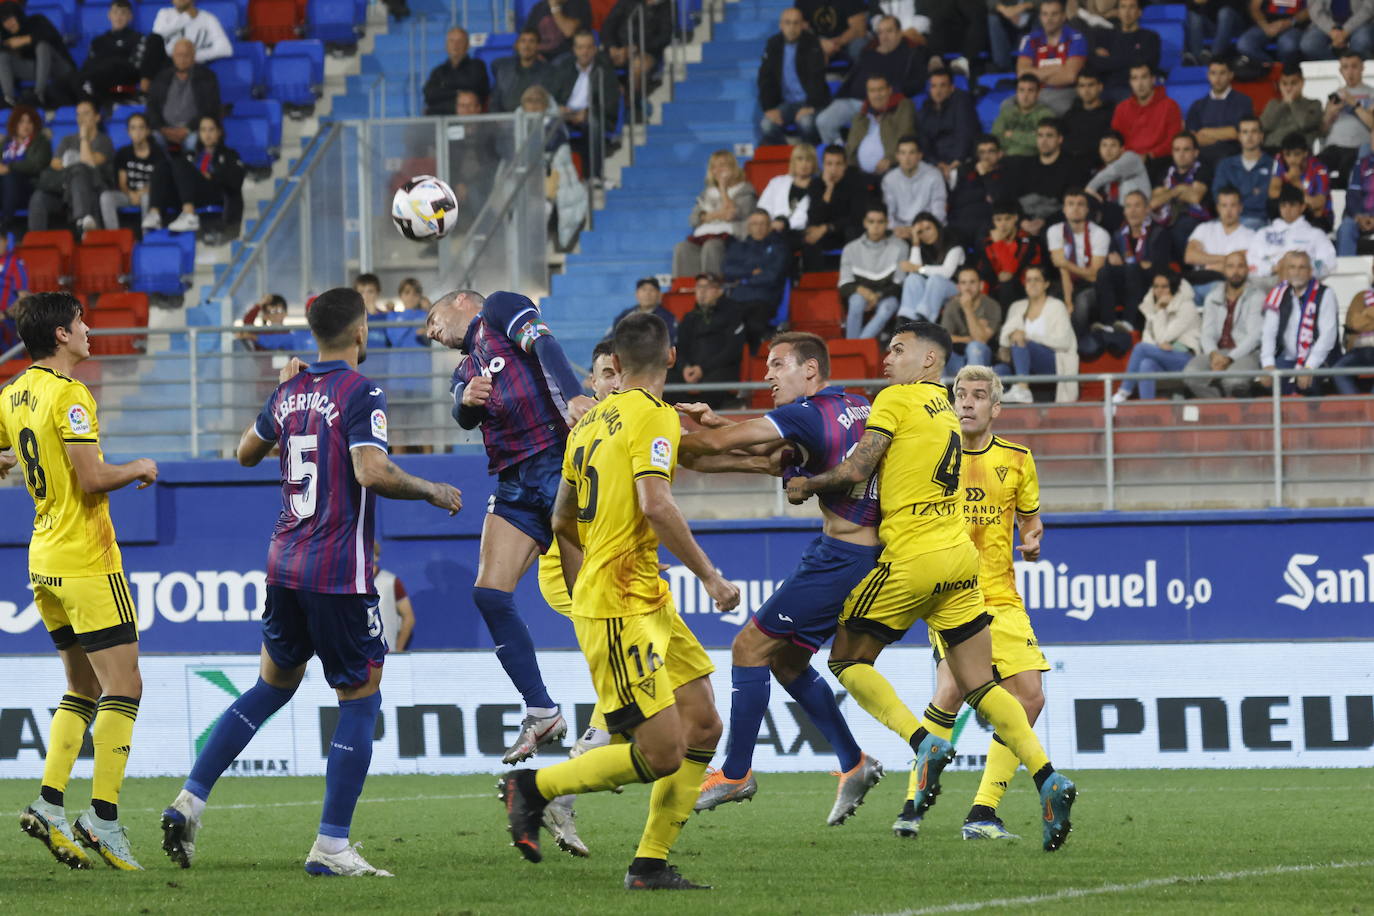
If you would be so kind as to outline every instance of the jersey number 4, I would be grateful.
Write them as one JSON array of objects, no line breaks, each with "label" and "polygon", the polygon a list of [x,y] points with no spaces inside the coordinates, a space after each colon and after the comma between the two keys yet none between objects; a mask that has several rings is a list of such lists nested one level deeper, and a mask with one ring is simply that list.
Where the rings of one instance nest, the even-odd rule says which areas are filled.
[{"label": "jersey number 4", "polygon": [[301,486],[301,490],[291,495],[289,502],[292,513],[302,520],[314,516],[317,504],[317,489],[318,467],[316,462],[308,459],[318,450],[318,437],[314,435],[298,435],[288,437],[288,482]]},{"label": "jersey number 4", "polygon": [[598,496],[598,476],[596,468],[591,465],[595,452],[603,440],[595,439],[589,447],[578,447],[573,454],[573,463],[581,479],[578,496],[578,509],[577,520],[583,522],[590,522],[595,518]]},{"label": "jersey number 4", "polygon": [[933,481],[944,488],[946,496],[952,495],[958,490],[962,457],[961,441],[958,433],[951,432],[948,445],[938,462],[932,476]]}]

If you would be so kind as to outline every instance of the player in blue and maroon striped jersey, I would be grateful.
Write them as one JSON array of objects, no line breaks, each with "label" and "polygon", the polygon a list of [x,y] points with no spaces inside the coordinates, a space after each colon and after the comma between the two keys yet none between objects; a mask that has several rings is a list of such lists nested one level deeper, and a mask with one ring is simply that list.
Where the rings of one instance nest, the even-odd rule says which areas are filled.
[{"label": "player in blue and maroon striped jersey", "polygon": [[312,875],[388,874],[370,866],[348,842],[352,815],[370,763],[374,730],[381,702],[380,681],[386,651],[371,562],[376,494],[396,499],[423,499],[453,515],[461,509],[461,495],[455,487],[410,476],[389,460],[386,402],[382,389],[355,370],[366,357],[367,319],[362,297],[352,289],[336,288],[318,296],[308,314],[310,329],[319,346],[319,361],[307,365],[293,358],[255,423],[243,432],[236,454],[242,465],[255,466],[280,444],[282,508],[269,547],[260,678],[253,687],[237,698],[214,726],[180,794],[162,814],[163,848],[182,868],[191,867],[202,810],[216,781],[247,745],[262,724],[289,701],[302,680],[309,658],[319,656],[326,680],[339,696],[340,716],[329,748],[323,812],[318,835],[304,865]]},{"label": "player in blue and maroon striped jersey", "polygon": [[519,581],[552,542],[551,514],[561,475],[564,447],[571,425],[596,403],[582,393],[582,382],[531,300],[514,292],[497,292],[486,298],[474,291],[456,291],[437,299],[426,322],[429,338],[466,354],[452,376],[453,418],[465,429],[481,428],[491,472],[499,478],[483,528],[473,600],[490,631],[499,661],[524,700],[526,712],[515,741],[502,760],[511,764],[530,757],[540,745],[560,742],[568,726],[544,684],[528,629],[516,610],[513,593]]}]

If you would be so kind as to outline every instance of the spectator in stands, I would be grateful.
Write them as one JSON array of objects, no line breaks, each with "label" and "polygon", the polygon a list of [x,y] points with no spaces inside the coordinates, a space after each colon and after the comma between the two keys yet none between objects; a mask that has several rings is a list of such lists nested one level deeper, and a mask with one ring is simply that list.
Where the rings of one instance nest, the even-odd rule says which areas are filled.
[{"label": "spectator in stands", "polygon": [[[669,370],[669,384],[687,384],[733,382],[739,380],[745,341],[744,317],[739,307],[723,295],[722,280],[718,274],[703,273],[696,277],[696,305],[683,318],[678,328],[676,364]],[[678,400],[701,401],[716,409],[735,398],[735,393],[727,391],[711,391],[698,394],[694,392]]]},{"label": "spectator in stands", "polygon": [[[1190,373],[1213,371],[1257,371],[1260,367],[1259,346],[1263,324],[1262,311],[1265,294],[1250,283],[1246,252],[1240,251],[1226,255],[1222,267],[1225,282],[1214,286],[1203,301],[1200,338],[1197,353],[1183,370]],[[1233,397],[1245,393],[1252,386],[1249,378],[1214,378],[1196,377],[1185,380],[1185,384],[1195,398]]]},{"label": "spectator in stands", "polygon": [[1066,7],[1068,18],[1085,31],[1090,28],[1101,30],[1113,29],[1120,25],[1120,0],[1071,0]]},{"label": "spectator in stands", "polygon": [[0,156],[0,237],[10,230],[19,209],[26,208],[37,178],[48,166],[52,157],[52,146],[41,126],[41,117],[34,109],[26,106],[18,106],[11,110]]},{"label": "spectator in stands", "polygon": [[[602,45],[615,67],[626,71],[626,83],[639,87],[642,81],[651,92],[654,87],[653,74],[657,71],[667,48],[672,43],[674,30],[673,13],[674,7],[670,0],[618,0],[602,22],[600,36]],[[643,10],[643,54],[640,53],[639,17],[636,12],[641,6]],[[634,23],[634,44],[630,40],[632,19]]]},{"label": "spectator in stands", "polygon": [[1039,78],[1033,74],[1023,74],[1017,78],[1015,94],[1002,102],[997,115],[991,127],[991,133],[997,137],[1005,155],[1011,157],[1029,157],[1036,154],[1036,131],[1041,122],[1054,116],[1053,110],[1039,101],[1041,89]]},{"label": "spectator in stands", "polygon": [[900,35],[907,43],[920,46],[925,44],[932,28],[932,21],[930,16],[926,14],[924,9],[918,9],[918,0],[876,0],[878,2],[869,4],[869,27],[876,33],[883,17],[889,16],[895,21]]},{"label": "spectator in stands", "polygon": [[1072,188],[1065,193],[1063,199],[1064,222],[1050,226],[1046,233],[1046,244],[1052,265],[1059,271],[1060,288],[1065,302],[1072,303],[1073,326],[1080,334],[1086,331],[1095,311],[1096,299],[1096,284],[1100,270],[1106,263],[1112,240],[1105,229],[1089,220],[1088,195],[1080,188]]},{"label": "spectator in stands", "polygon": [[1240,196],[1242,205],[1241,221],[1248,229],[1258,230],[1268,223],[1269,182],[1275,167],[1275,160],[1262,150],[1263,134],[1259,119],[1251,116],[1241,120],[1238,125],[1240,152],[1219,162],[1215,172],[1214,185],[1217,194],[1228,188],[1236,190]]},{"label": "spectator in stands", "polygon": [[552,68],[539,57],[539,32],[526,30],[521,32],[517,38],[512,56],[496,60],[492,64],[493,89],[490,96],[489,107],[492,112],[504,112],[513,111],[520,107],[522,96],[527,89],[536,85],[547,85],[552,80]]},{"label": "spectator in stands", "polygon": [[1071,188],[1080,187],[1085,177],[1085,171],[1081,164],[1067,155],[1062,148],[1062,130],[1056,118],[1042,122],[1037,128],[1036,141],[1037,155],[1016,160],[1009,172],[1008,190],[1018,201],[1026,219],[1034,222],[1028,228],[1037,235],[1043,228],[1044,222],[1059,214],[1063,195]]},{"label": "spectator in stands", "polygon": [[1131,97],[1120,102],[1114,111],[1111,126],[1124,136],[1126,148],[1143,156],[1157,158],[1169,155],[1173,138],[1183,127],[1182,113],[1176,102],[1167,96],[1163,87],[1158,85],[1155,72],[1145,65],[1132,66],[1130,73]]},{"label": "spectator in stands", "polygon": [[1092,162],[1099,152],[1099,140],[1111,126],[1114,108],[1102,100],[1103,84],[1097,75],[1086,70],[1079,74],[1076,85],[1077,98],[1061,121],[1064,128],[1064,147],[1070,155],[1083,162]]},{"label": "spectator in stands", "polygon": [[918,119],[918,136],[920,147],[947,182],[952,181],[959,169],[972,155],[979,130],[979,123],[973,99],[965,90],[955,88],[950,71],[940,70],[931,74],[927,84],[928,97],[921,107]]},{"label": "spectator in stands", "polygon": [[902,137],[914,135],[916,128],[916,116],[914,107],[910,100],[895,91],[884,76],[870,76],[866,84],[868,101],[855,117],[846,140],[846,151],[851,163],[870,175],[881,176],[891,168],[895,161],[897,141]]},{"label": "spectator in stands", "polygon": [[1363,82],[1363,60],[1357,52],[1348,48],[1340,53],[1339,68],[1344,84],[1330,96],[1323,114],[1321,127],[1323,142],[1320,157],[1332,179],[1348,181],[1350,168],[1358,156],[1359,148],[1369,142],[1371,129],[1374,125],[1374,88]]},{"label": "spectator in stands", "polygon": [[459,116],[468,116],[479,115],[483,113],[483,104],[480,96],[475,92],[467,90],[460,90],[455,97],[455,114]]},{"label": "spectator in stands", "polygon": [[[1078,369],[1077,342],[1068,309],[1062,300],[1050,296],[1047,269],[1040,265],[1031,265],[1023,271],[1026,297],[1013,303],[1008,310],[999,335],[999,364],[994,367],[999,374],[1025,376],[1059,374],[1076,374]],[[1003,401],[1010,403],[1031,403],[1034,399],[1028,384],[1023,382],[1011,386],[1003,395]],[[1077,398],[1077,383],[1059,383],[1056,401],[1071,401]]]},{"label": "spectator in stands", "polygon": [[1018,48],[1033,25],[1034,3],[1029,0],[987,0],[988,20],[989,52],[993,68],[999,72],[1013,71],[1015,67],[1014,49]]},{"label": "spectator in stands", "polygon": [[[1185,25],[1185,52],[1182,63],[1189,66],[1207,65],[1213,57],[1212,47],[1224,52],[1231,47],[1233,39],[1244,30],[1246,19],[1244,8],[1248,6],[1248,0],[1186,0],[1187,11]],[[1213,38],[1209,46],[1205,45],[1208,38]]]},{"label": "spectator in stands", "polygon": [[905,319],[921,318],[938,323],[943,303],[957,292],[954,279],[965,258],[964,248],[948,238],[936,216],[929,212],[922,212],[916,217],[909,256],[897,266],[904,274],[898,316]]},{"label": "spectator in stands", "polygon": [[400,281],[397,291],[397,298],[394,303],[394,313],[399,314],[417,314],[421,319],[432,309],[432,303],[424,294],[422,285],[416,277],[406,277]]},{"label": "spectator in stands", "polygon": [[542,85],[531,85],[521,95],[520,106],[522,111],[543,114],[545,139],[543,156],[545,171],[546,216],[556,228],[557,248],[566,252],[574,245],[585,220],[590,204],[590,195],[577,170],[572,156],[568,132],[562,120],[554,115],[552,95]]},{"label": "spectator in stands", "polygon": [[957,277],[957,293],[943,304],[939,323],[950,333],[954,349],[946,363],[945,374],[953,377],[964,365],[978,365],[991,366],[993,362],[992,346],[996,341],[1002,318],[1002,306],[982,292],[982,281],[976,268],[965,266],[959,270]]},{"label": "spectator in stands", "polygon": [[1122,208],[1126,196],[1133,192],[1140,192],[1148,202],[1152,187],[1143,158],[1138,154],[1124,148],[1124,139],[1119,132],[1109,129],[1102,135],[1099,145],[1099,158],[1104,165],[1090,177],[1085,189],[1093,202],[1094,208],[1101,212],[1100,224],[1110,232],[1115,232],[1122,222]]},{"label": "spectator in stands", "polygon": [[1213,286],[1223,280],[1222,270],[1226,256],[1236,251],[1247,252],[1255,241],[1255,233],[1241,223],[1241,193],[1233,188],[1226,188],[1216,193],[1217,219],[1199,224],[1189,236],[1183,260],[1188,270],[1187,276],[1200,302],[1210,291]]},{"label": "spectator in stands", "polygon": [[370,319],[368,338],[368,347],[375,350],[387,348],[390,344],[386,333],[381,326],[381,317],[388,311],[381,299],[381,282],[377,275],[370,273],[359,273],[355,279],[352,287],[362,297],[366,312]]},{"label": "spectator in stands", "polygon": [[948,187],[940,170],[924,161],[920,144],[915,136],[906,136],[898,140],[896,156],[896,168],[890,169],[883,177],[881,184],[882,195],[889,214],[889,222],[894,235],[908,242],[912,241],[914,224],[919,214],[929,212],[942,224],[946,218]]},{"label": "spectator in stands", "polygon": [[1368,154],[1359,159],[1350,171],[1349,181],[1342,220],[1336,234],[1336,247],[1338,256],[1353,256],[1359,254],[1361,240],[1369,239],[1374,233],[1374,154]]},{"label": "spectator in stands", "polygon": [[805,30],[801,12],[794,8],[786,8],[780,14],[779,31],[767,41],[757,75],[758,101],[763,114],[760,124],[761,144],[777,144],[786,142],[784,128],[795,125],[803,142],[816,143],[820,138],[816,125],[817,115],[826,109],[831,100],[825,74],[826,58],[814,33]]},{"label": "spectator in stands", "polygon": [[1005,310],[1016,300],[1025,296],[1023,281],[1026,268],[1048,262],[1042,241],[1037,235],[1023,230],[1020,207],[1013,201],[1003,200],[994,205],[991,231],[983,241],[977,268],[989,292]]},{"label": "spectator in stands", "polygon": [[[1347,308],[1344,325],[1346,333],[1345,353],[1333,363],[1333,368],[1365,368],[1374,367],[1374,290],[1366,289],[1355,294]],[[1356,395],[1360,393],[1359,378],[1347,375],[1332,377],[1335,388],[1341,395]]]},{"label": "spectator in stands", "polygon": [[607,332],[606,339],[610,338],[619,322],[626,317],[636,312],[654,313],[664,322],[668,329],[670,340],[675,346],[677,333],[677,318],[671,311],[662,305],[662,292],[658,280],[653,277],[644,277],[637,281],[635,291],[636,304],[625,309],[616,316]]},{"label": "spectator in stands", "polygon": [[971,245],[991,228],[994,204],[1004,197],[1006,176],[1001,146],[995,136],[983,135],[976,140],[974,162],[964,165],[956,177],[948,199],[949,222],[948,227],[958,243]]},{"label": "spectator in stands", "polygon": [[[242,326],[247,327],[261,326],[279,328],[284,328],[288,312],[288,304],[284,298],[278,294],[267,294],[247,311],[242,318]],[[235,333],[243,348],[254,351],[293,350],[298,348],[296,334],[283,330],[268,333],[249,331]]]},{"label": "spectator in stands", "polygon": [[194,0],[172,0],[172,6],[159,10],[152,26],[152,31],[163,38],[168,55],[173,52],[177,43],[184,39],[193,42],[195,63],[204,64],[233,55],[233,47],[221,23],[213,13],[197,9]]},{"label": "spectator in stands", "polygon": [[378,597],[377,611],[388,653],[407,651],[412,642],[416,619],[412,604],[402,580],[392,572],[384,569],[380,566],[381,544],[378,540],[373,543],[372,561],[375,591]]},{"label": "spectator in stands", "polygon": [[1263,136],[1269,140],[1264,147],[1268,152],[1277,153],[1279,144],[1283,138],[1294,132],[1302,133],[1308,145],[1312,143],[1320,130],[1323,118],[1323,110],[1320,102],[1303,96],[1305,81],[1299,64],[1284,65],[1279,82],[1279,97],[1270,100],[1260,118]]},{"label": "spectator in stands", "polygon": [[554,65],[548,88],[559,106],[559,112],[569,129],[571,148],[581,156],[589,176],[598,179],[602,177],[606,150],[606,140],[614,133],[619,109],[619,89],[617,77],[609,59],[598,51],[595,37],[589,30],[581,30],[574,36],[572,55],[563,58]]},{"label": "spectator in stands", "polygon": [[224,130],[218,118],[205,115],[198,124],[198,145],[193,149],[186,149],[155,170],[151,187],[151,205],[144,223],[145,228],[158,228],[166,214],[177,213],[167,228],[174,232],[193,232],[200,230],[200,219],[196,210],[205,207],[221,207],[225,236],[229,239],[237,237],[243,213],[242,185],[246,171],[238,154],[224,143]]},{"label": "spectator in stands", "polygon": [[522,31],[536,34],[538,51],[543,60],[552,65],[558,63],[560,58],[572,53],[572,38],[578,31],[591,28],[591,11],[587,0],[541,0],[529,10],[522,27]]},{"label": "spectator in stands", "polygon": [[730,289],[730,297],[742,310],[749,345],[755,349],[767,338],[769,329],[773,326],[791,264],[791,249],[784,236],[774,230],[769,214],[764,209],[755,209],[746,220],[746,235],[741,239],[732,238],[728,241],[723,264],[724,278]]},{"label": "spectator in stands", "polygon": [[1016,71],[1018,75],[1033,74],[1040,80],[1042,87],[1040,100],[1060,117],[1066,112],[1076,97],[1074,89],[1077,76],[1086,63],[1088,52],[1087,43],[1082,34],[1066,23],[1065,0],[1041,0],[1038,15],[1040,26],[1023,39],[1018,52]]},{"label": "spectator in stands", "polygon": [[1195,228],[1212,217],[1209,205],[1209,188],[1213,181],[1211,169],[1201,161],[1195,137],[1185,131],[1178,134],[1172,141],[1172,159],[1152,193],[1151,204],[1156,222],[1170,230],[1174,257],[1180,259],[1186,250],[1188,240]]},{"label": "spectator in stands", "polygon": [[213,71],[195,61],[195,47],[189,39],[182,39],[173,44],[170,65],[155,78],[149,90],[146,109],[151,127],[167,146],[174,148],[194,142],[191,133],[204,117],[218,117],[221,108],[220,93],[217,79]]},{"label": "spectator in stands", "polygon": [[1281,189],[1285,184],[1290,185],[1303,193],[1305,201],[1305,218],[1315,227],[1329,232],[1332,225],[1332,209],[1330,195],[1331,182],[1326,168],[1318,158],[1311,155],[1302,135],[1295,132],[1284,139],[1269,187],[1269,200],[1277,200]]},{"label": "spectator in stands", "polygon": [[[1261,339],[1261,366],[1266,373],[1274,369],[1315,369],[1328,366],[1339,353],[1340,307],[1334,292],[1318,280],[1310,257],[1305,251],[1295,250],[1286,255],[1286,284],[1275,289],[1265,301]],[[1319,395],[1324,385],[1313,376],[1286,377],[1281,384],[1284,393],[1300,392],[1307,395]],[[1267,387],[1273,383],[1269,376],[1259,376],[1259,382]]]},{"label": "spectator in stands", "polygon": [[[1191,288],[1173,271],[1162,269],[1155,272],[1150,292],[1139,306],[1145,321],[1141,341],[1131,351],[1127,369],[1128,373],[1180,372],[1192,361],[1195,351],[1199,350],[1200,317]],[[1113,405],[1122,404],[1138,391],[1141,400],[1154,400],[1158,381],[1151,379],[1126,379],[1112,396]]]},{"label": "spectator in stands", "polygon": [[1087,66],[1088,70],[1100,76],[1109,102],[1114,105],[1132,95],[1129,77],[1131,68],[1140,64],[1148,65],[1155,73],[1160,70],[1160,37],[1155,31],[1140,27],[1141,11],[1141,0],[1121,0],[1115,9],[1120,21],[1118,28],[1100,28],[1091,33],[1092,53]]},{"label": "spectator in stands", "polygon": [[62,35],[49,19],[41,13],[26,14],[23,4],[16,2],[0,2],[0,85],[6,106],[15,107],[18,99],[17,80],[32,80],[34,97],[43,107],[54,108],[61,102],[54,91],[66,84],[76,68]]},{"label": "spectator in stands", "polygon": [[1374,3],[1369,0],[1308,0],[1307,7],[1311,25],[1304,33],[1300,43],[1303,58],[1307,60],[1329,59],[1333,53],[1351,49],[1365,59],[1374,56]]},{"label": "spectator in stands", "polygon": [[1276,45],[1279,61],[1285,64],[1298,63],[1301,58],[1301,43],[1304,31],[1309,22],[1307,0],[1249,0],[1252,25],[1237,39],[1236,48],[1243,59],[1242,65],[1249,68],[1251,60],[1265,64],[1274,62],[1266,47],[1271,41]]},{"label": "spectator in stands", "polygon": [[20,342],[18,337],[15,316],[11,314],[11,308],[29,293],[29,279],[22,257],[16,252],[10,250],[8,233],[0,232],[0,353],[4,353]]},{"label": "spectator in stands", "polygon": [[426,115],[448,115],[454,113],[458,94],[463,91],[474,92],[484,106],[490,93],[490,84],[485,62],[469,56],[469,32],[461,26],[449,29],[446,38],[446,60],[435,67],[430,73],[422,89]]},{"label": "spectator in stands", "polygon": [[792,147],[789,159],[788,173],[771,178],[758,200],[758,206],[769,215],[774,230],[783,234],[793,251],[801,246],[807,229],[811,204],[823,184],[817,173],[819,167],[814,147],[803,142]]},{"label": "spectator in stands", "polygon": [[821,41],[821,47],[828,61],[837,56],[842,56],[853,62],[857,60],[868,42],[866,4],[859,0],[799,0],[797,5],[808,27]]},{"label": "spectator in stands", "polygon": [[841,248],[864,233],[863,222],[868,192],[864,177],[857,167],[850,166],[844,149],[836,144],[826,148],[822,157],[821,182],[811,199],[801,253],[803,269],[807,271],[834,269],[833,256],[826,253]]},{"label": "spectator in stands", "polygon": [[1289,251],[1301,251],[1306,253],[1317,276],[1324,278],[1334,271],[1336,264],[1335,249],[1326,233],[1310,224],[1303,216],[1306,206],[1304,193],[1286,182],[1278,197],[1278,218],[1258,232],[1250,261],[1252,276],[1267,288],[1282,280],[1281,271],[1283,258]]},{"label": "spectator in stands", "polygon": [[112,0],[108,13],[111,30],[95,37],[91,43],[88,55],[80,70],[72,79],[73,94],[95,99],[98,105],[104,105],[115,99],[147,92],[154,78],[168,63],[165,44],[161,37],[153,34],[145,35],[132,28],[133,12],[130,0]]},{"label": "spectator in stands", "polygon": [[[1094,336],[1118,333],[1128,333],[1143,326],[1139,305],[1145,295],[1153,272],[1169,265],[1171,245],[1166,231],[1151,221],[1147,195],[1134,189],[1123,197],[1123,223],[1112,236],[1106,262],[1098,272],[1096,283],[1095,319],[1091,329]],[[1102,348],[1111,348],[1111,339],[1099,339]]]},{"label": "spectator in stands", "polygon": [[851,338],[875,338],[881,333],[898,309],[904,274],[899,265],[907,259],[909,246],[889,233],[886,209],[882,204],[874,203],[868,206],[864,216],[865,234],[846,245],[841,254],[839,295],[846,308],[846,337]]},{"label": "spectator in stands", "polygon": [[77,132],[65,137],[58,143],[48,169],[40,174],[29,202],[29,229],[46,230],[54,221],[54,216],[66,210],[70,216],[69,222],[84,232],[98,227],[99,197],[101,192],[113,186],[113,143],[99,128],[100,116],[93,102],[87,100],[76,105]]},{"label": "spectator in stands", "polygon": [[916,46],[903,39],[895,16],[881,16],[875,25],[876,43],[863,51],[854,66],[847,71],[833,101],[817,116],[816,126],[822,142],[829,144],[842,142],[842,135],[865,106],[867,81],[874,76],[883,76],[894,89],[910,98],[918,94],[926,77],[929,54],[924,45]]},{"label": "spectator in stands", "polygon": [[701,274],[720,275],[727,240],[743,236],[746,217],[757,207],[756,193],[732,152],[722,149],[710,154],[704,185],[688,218],[693,231],[690,236],[676,245],[673,257],[673,276],[693,276]]},{"label": "spectator in stands", "polygon": [[1253,104],[1250,98],[1232,87],[1233,75],[1231,65],[1226,58],[1215,58],[1208,66],[1209,93],[1193,102],[1187,113],[1185,126],[1195,137],[1200,148],[1200,158],[1213,169],[1222,159],[1239,153],[1238,124],[1242,119],[1253,117]]},{"label": "spectator in stands", "polygon": [[912,7],[917,9],[930,20],[930,27],[925,37],[925,43],[931,55],[928,65],[933,73],[946,68],[969,75],[971,62],[976,61],[987,46],[986,21],[982,4],[965,2],[961,0],[912,0]]},{"label": "spectator in stands", "polygon": [[154,171],[165,155],[159,146],[152,142],[148,118],[141,112],[135,112],[126,119],[126,127],[131,142],[115,152],[113,160],[115,187],[101,192],[99,202],[104,229],[119,229],[119,207],[137,206],[143,214],[149,206],[149,189]]}]

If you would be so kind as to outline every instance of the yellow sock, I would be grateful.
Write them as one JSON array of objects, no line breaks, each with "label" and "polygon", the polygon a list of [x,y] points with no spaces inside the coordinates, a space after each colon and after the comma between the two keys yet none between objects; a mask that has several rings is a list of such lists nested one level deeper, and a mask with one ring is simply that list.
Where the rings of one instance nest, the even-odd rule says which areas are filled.
[{"label": "yellow sock", "polygon": [[956,720],[955,714],[945,710],[932,703],[926,707],[920,723],[929,733],[946,741],[951,741]]},{"label": "yellow sock", "polygon": [[690,748],[677,772],[655,782],[651,795],[648,817],[635,858],[665,859],[691,814],[701,791],[701,786],[706,768],[715,753],[713,749]]},{"label": "yellow sock", "polygon": [[991,681],[966,695],[966,702],[991,722],[996,732],[1030,773],[1035,774],[1050,762],[1047,755],[1029,723],[1024,708],[1009,692]]},{"label": "yellow sock", "polygon": [[579,756],[538,770],[536,774],[536,785],[545,799],[552,799],[561,795],[578,794],[601,791],[636,782],[652,782],[654,776],[636,745],[623,743],[594,748]]},{"label": "yellow sock", "polygon": [[906,801],[914,801],[916,793],[918,790],[920,781],[917,768],[913,766],[910,771],[906,796]]},{"label": "yellow sock", "polygon": [[108,695],[100,698],[92,732],[95,756],[94,765],[92,800],[113,806],[117,805],[131,746],[132,735],[139,704],[138,700],[128,697]]},{"label": "yellow sock", "polygon": [[996,810],[1020,764],[1019,759],[995,732],[989,747],[987,760],[973,805],[984,806]]},{"label": "yellow sock", "polygon": [[905,740],[909,740],[922,723],[900,699],[889,682],[868,663],[832,663],[832,669],[841,683],[862,708]]},{"label": "yellow sock", "polygon": [[80,752],[86,730],[96,713],[97,700],[79,694],[68,692],[63,697],[52,719],[49,732],[49,739],[42,784],[44,788],[53,790],[59,794],[65,792],[74,763]]},{"label": "yellow sock", "polygon": [[589,723],[589,728],[595,729],[606,732],[610,732],[599,700],[593,710]]}]

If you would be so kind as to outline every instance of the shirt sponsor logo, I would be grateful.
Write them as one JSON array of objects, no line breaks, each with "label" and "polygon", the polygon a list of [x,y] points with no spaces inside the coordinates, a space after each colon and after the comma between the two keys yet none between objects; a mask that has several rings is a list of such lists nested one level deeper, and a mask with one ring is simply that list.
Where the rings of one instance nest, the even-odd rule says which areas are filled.
[{"label": "shirt sponsor logo", "polygon": [[73,404],[69,409],[67,415],[68,424],[73,434],[89,434],[92,430],[92,423],[90,415],[81,404]]},{"label": "shirt sponsor logo", "polygon": [[672,445],[666,437],[659,437],[652,441],[650,452],[650,462],[653,466],[666,471],[671,469],[671,461]]},{"label": "shirt sponsor logo", "polygon": [[387,419],[384,411],[379,408],[372,411],[371,416],[371,430],[374,437],[384,442],[388,442]]}]

